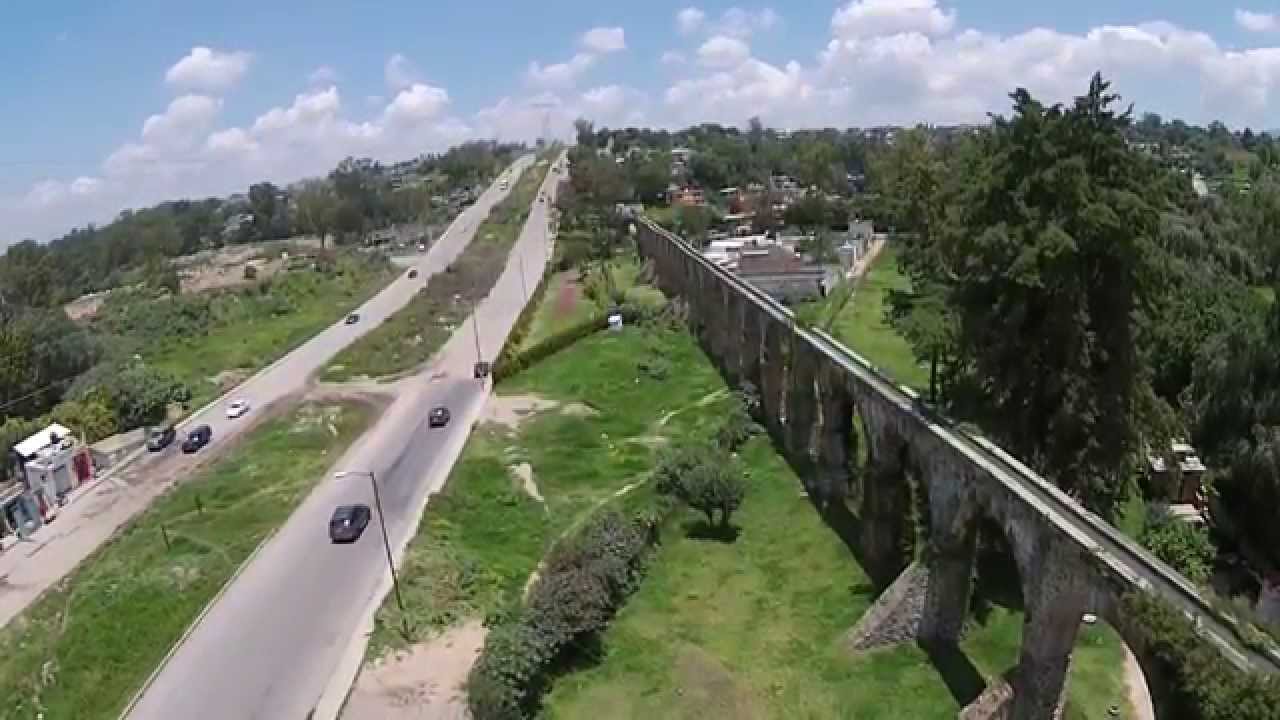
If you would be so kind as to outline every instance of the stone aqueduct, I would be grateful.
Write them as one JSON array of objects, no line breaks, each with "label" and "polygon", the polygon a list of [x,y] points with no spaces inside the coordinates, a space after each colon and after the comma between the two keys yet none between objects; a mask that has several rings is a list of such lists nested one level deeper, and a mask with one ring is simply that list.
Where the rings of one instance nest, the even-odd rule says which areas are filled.
[{"label": "stone aqueduct", "polygon": [[[1159,718],[1168,715],[1169,691],[1156,662],[1145,653],[1143,632],[1123,617],[1119,598],[1131,590],[1157,593],[1199,622],[1204,639],[1217,645],[1226,659],[1243,669],[1274,671],[1280,663],[1246,648],[1189,582],[995,446],[955,429],[825,333],[798,327],[784,307],[709,261],[678,237],[641,218],[636,224],[638,250],[654,263],[658,283],[667,294],[686,298],[691,324],[711,358],[732,382],[750,382],[758,389],[767,429],[805,480],[809,494],[830,525],[853,529],[843,535],[873,577],[891,579],[911,561],[900,549],[916,506],[929,532],[916,575],[926,579],[918,621],[911,624],[912,633],[925,647],[952,647],[959,639],[970,605],[979,520],[991,520],[1005,532],[1018,569],[1026,614],[1018,666],[1009,678],[1013,691],[1011,714],[1016,720],[1051,719],[1060,711],[1072,649],[1084,612],[1100,615],[1119,631],[1144,668]],[[863,437],[868,471],[860,474],[857,518],[846,509],[856,436]],[[853,522],[839,523],[841,513]]]}]

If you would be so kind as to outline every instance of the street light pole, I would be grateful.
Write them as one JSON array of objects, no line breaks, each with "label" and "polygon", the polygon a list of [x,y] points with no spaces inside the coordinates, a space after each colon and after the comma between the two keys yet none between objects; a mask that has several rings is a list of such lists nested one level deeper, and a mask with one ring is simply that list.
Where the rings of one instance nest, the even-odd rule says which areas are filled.
[{"label": "street light pole", "polygon": [[525,304],[529,302],[529,297],[525,275],[525,269],[523,259],[523,252],[521,252],[517,255],[519,263],[520,275],[524,300]]},{"label": "street light pole", "polygon": [[339,479],[354,475],[365,475],[369,477],[373,492],[388,567],[392,580],[394,593],[402,621],[402,632],[406,642],[412,638],[409,629],[408,618],[403,600],[390,546],[383,510],[380,499],[380,493],[374,471],[348,471],[336,473],[335,477]]}]

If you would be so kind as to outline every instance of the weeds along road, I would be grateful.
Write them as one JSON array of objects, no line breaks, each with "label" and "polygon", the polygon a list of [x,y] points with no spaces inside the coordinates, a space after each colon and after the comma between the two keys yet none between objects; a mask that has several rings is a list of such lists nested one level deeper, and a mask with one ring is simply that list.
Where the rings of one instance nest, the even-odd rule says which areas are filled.
[{"label": "weeds along road", "polygon": [[[361,321],[350,326],[338,321],[231,391],[191,415],[179,425],[179,440],[161,453],[145,456],[114,474],[61,511],[57,520],[39,532],[32,543],[23,543],[0,555],[0,577],[5,580],[0,592],[0,626],[6,624],[101,545],[119,527],[150,504],[152,499],[191,471],[196,463],[206,463],[232,440],[255,424],[255,416],[272,404],[304,390],[311,377],[326,365],[337,353],[408,303],[433,275],[448,266],[472,239],[476,230],[492,208],[509,193],[494,182],[472,206],[459,215],[431,249],[409,266],[419,268],[419,278],[409,279],[406,271],[358,309]],[[206,423],[214,430],[211,444],[194,456],[183,456],[178,447],[183,430]],[[225,407],[234,399],[246,399],[253,406],[248,416],[233,420],[226,418]],[[531,155],[519,159],[512,165],[513,178],[533,164]]]},{"label": "weeds along road", "polygon": [[[374,504],[368,477],[325,478],[224,593],[141,692],[126,717],[137,720],[309,719],[323,696],[330,707],[314,717],[328,717],[335,713],[362,660],[370,618],[390,589],[388,569],[376,515],[358,542],[348,545],[331,545],[327,533],[328,518],[337,505],[355,503]],[[473,318],[464,321],[423,371],[386,387],[396,398],[373,427],[331,468],[336,471],[376,472],[391,544],[398,555],[413,535],[426,502],[442,486],[487,398],[491,384],[471,378],[478,337],[484,359],[494,359],[527,301],[524,291],[537,285],[550,250],[547,219],[559,174],[549,172],[542,186],[548,201],[535,200],[500,278]],[[446,428],[428,428],[427,413],[437,404],[451,408],[453,418]]]}]

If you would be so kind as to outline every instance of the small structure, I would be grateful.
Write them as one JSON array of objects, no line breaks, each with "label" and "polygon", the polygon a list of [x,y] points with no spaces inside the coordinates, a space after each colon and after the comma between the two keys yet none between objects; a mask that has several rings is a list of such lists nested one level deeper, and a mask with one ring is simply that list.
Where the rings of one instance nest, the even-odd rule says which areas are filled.
[{"label": "small structure", "polygon": [[13,446],[9,458],[18,480],[0,491],[0,529],[9,530],[22,534],[38,528],[43,522],[50,520],[66,495],[93,476],[93,463],[88,450],[62,425],[54,423]]},{"label": "small structure", "polygon": [[1148,454],[1150,488],[1155,496],[1167,496],[1171,505],[1191,505],[1198,511],[1203,509],[1205,503],[1202,488],[1202,481],[1206,469],[1193,447],[1182,440],[1172,440],[1168,454],[1164,455],[1152,453]]},{"label": "small structure", "polygon": [[690,186],[685,186],[676,189],[670,193],[669,204],[676,206],[701,206],[707,204],[702,189]]},{"label": "small structure", "polygon": [[737,274],[744,279],[783,303],[801,302],[824,296],[830,282],[828,269],[820,265],[808,264],[793,252],[777,244],[766,248],[754,249],[743,249],[738,256]]}]

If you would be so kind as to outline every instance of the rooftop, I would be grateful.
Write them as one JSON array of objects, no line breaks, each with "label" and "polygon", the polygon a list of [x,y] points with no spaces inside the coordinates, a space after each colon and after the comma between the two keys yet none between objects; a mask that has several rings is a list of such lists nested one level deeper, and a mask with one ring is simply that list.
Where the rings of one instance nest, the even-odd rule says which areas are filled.
[{"label": "rooftop", "polygon": [[789,273],[802,274],[821,274],[825,271],[820,267],[807,264],[798,256],[785,248],[775,245],[766,249],[754,250],[743,250],[738,260],[738,273],[743,276],[785,274]]}]

